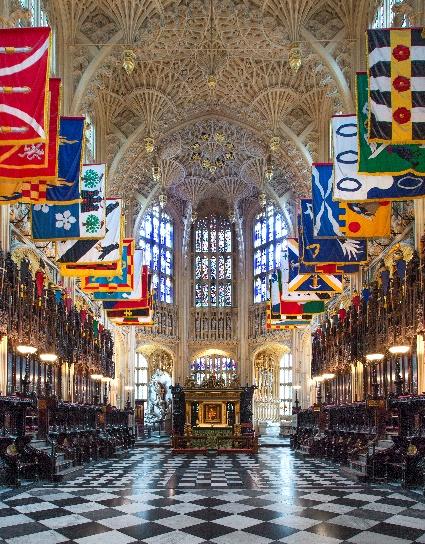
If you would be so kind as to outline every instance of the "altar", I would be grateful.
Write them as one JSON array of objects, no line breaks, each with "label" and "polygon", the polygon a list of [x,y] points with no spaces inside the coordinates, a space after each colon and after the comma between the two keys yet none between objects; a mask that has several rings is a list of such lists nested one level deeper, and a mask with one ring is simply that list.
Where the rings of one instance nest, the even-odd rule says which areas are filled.
[{"label": "altar", "polygon": [[172,388],[173,396],[173,422],[172,445],[174,452],[204,452],[212,449],[217,451],[236,452],[253,452],[258,450],[258,441],[252,426],[252,406],[253,386],[241,387],[236,378],[227,384],[212,374],[199,384],[189,377],[183,387],[178,384]]},{"label": "altar", "polygon": [[194,387],[185,391],[186,412],[186,424],[190,424],[193,427],[223,427],[231,427],[240,423],[240,388],[215,388],[211,389]]}]

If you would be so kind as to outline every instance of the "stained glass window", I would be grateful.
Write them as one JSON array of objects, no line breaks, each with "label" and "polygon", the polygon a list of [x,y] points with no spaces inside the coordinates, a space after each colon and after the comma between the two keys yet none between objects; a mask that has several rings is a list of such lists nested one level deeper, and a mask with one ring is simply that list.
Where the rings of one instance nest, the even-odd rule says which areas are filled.
[{"label": "stained glass window", "polygon": [[159,206],[153,206],[143,217],[139,229],[139,234],[138,247],[144,251],[144,255],[145,261],[149,266],[153,274],[153,285],[158,300],[168,303],[173,303],[173,223],[169,215],[162,210]]},{"label": "stained glass window", "polygon": [[232,303],[232,229],[230,221],[220,217],[213,216],[199,219],[194,226],[194,273],[195,283],[194,291],[195,307],[201,307],[217,306],[222,307],[230,307]]},{"label": "stained glass window", "polygon": [[[401,3],[401,0],[381,0],[381,3],[376,12],[372,24],[372,28],[388,28],[392,26],[394,14],[392,10],[393,6]],[[407,22],[404,18],[400,26],[404,27],[407,26]]]},{"label": "stained glass window", "polygon": [[265,208],[263,212],[257,215],[254,222],[253,235],[253,274],[254,278],[253,282],[254,300],[255,303],[261,302],[268,299],[269,287],[269,282],[271,273],[281,266],[282,248],[286,246],[286,240],[288,233],[287,225],[282,213],[276,209],[275,205],[271,204]]},{"label": "stained glass window", "polygon": [[[22,21],[24,26],[39,27],[50,26],[46,13],[43,9],[42,5],[41,0],[20,0],[20,3],[23,9],[29,10],[30,14],[30,21]],[[52,42],[50,52],[50,65],[52,76],[56,71],[56,33],[54,28],[52,28]]]},{"label": "stained glass window", "polygon": [[147,399],[147,382],[148,362],[144,355],[136,352],[135,371],[135,399],[138,400]]},{"label": "stained glass window", "polygon": [[223,379],[225,385],[229,385],[237,372],[237,366],[235,361],[229,357],[217,354],[212,355],[207,355],[196,358],[190,365],[190,372],[192,377],[199,386],[206,379],[212,376],[219,379]]},{"label": "stained glass window", "polygon": [[84,161],[87,165],[95,162],[96,158],[96,139],[95,126],[91,117],[86,114],[85,117],[85,134]]},{"label": "stained glass window", "polygon": [[281,411],[281,415],[292,415],[292,399],[293,395],[292,376],[292,355],[287,353],[283,355],[280,361],[280,393]]}]

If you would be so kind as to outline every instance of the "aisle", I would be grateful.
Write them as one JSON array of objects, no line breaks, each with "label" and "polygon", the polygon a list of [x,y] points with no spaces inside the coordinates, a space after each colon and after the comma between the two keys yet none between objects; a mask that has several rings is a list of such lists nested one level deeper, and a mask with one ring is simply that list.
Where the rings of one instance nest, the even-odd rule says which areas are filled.
[{"label": "aisle", "polygon": [[320,462],[300,459],[288,448],[265,449],[257,456],[173,456],[167,451],[156,449],[137,450],[120,460],[100,463],[90,468],[84,476],[56,487],[49,484],[20,492],[0,503],[0,537],[10,544],[98,544],[126,544],[131,542],[153,544],[200,544],[206,542],[221,544],[269,544],[277,541],[292,544],[335,544],[343,542],[358,544],[406,544],[410,542],[425,542],[425,505],[416,499],[381,486],[367,487],[347,480],[334,468]]}]

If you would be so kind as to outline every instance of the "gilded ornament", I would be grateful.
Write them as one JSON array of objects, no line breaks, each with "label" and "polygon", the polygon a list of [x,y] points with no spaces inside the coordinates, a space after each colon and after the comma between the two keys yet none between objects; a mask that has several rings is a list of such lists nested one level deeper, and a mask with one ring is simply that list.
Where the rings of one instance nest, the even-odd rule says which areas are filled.
[{"label": "gilded ornament", "polygon": [[122,66],[128,75],[131,75],[135,68],[135,64],[136,56],[133,50],[125,50],[123,53],[123,59]]},{"label": "gilded ornament", "polygon": [[163,210],[167,203],[167,195],[164,193],[160,193],[158,199],[160,208]]},{"label": "gilded ornament", "polygon": [[278,150],[280,146],[281,141],[279,136],[272,136],[270,139],[269,146],[271,151],[274,152]]},{"label": "gilded ornament", "polygon": [[154,150],[155,145],[154,144],[154,139],[151,137],[147,137],[144,139],[145,149],[148,154],[151,154]]},{"label": "gilded ornament", "polygon": [[288,62],[290,67],[293,71],[293,72],[297,73],[300,68],[302,64],[302,59],[301,54],[300,47],[298,43],[295,42],[290,45],[288,56]]},{"label": "gilded ornament", "polygon": [[259,193],[258,200],[260,207],[263,208],[266,206],[267,202],[267,196],[264,192],[260,192],[262,193]]},{"label": "gilded ornament", "polygon": [[215,75],[214,74],[210,74],[207,79],[207,84],[210,89],[213,90],[216,88],[217,83],[217,79]]}]

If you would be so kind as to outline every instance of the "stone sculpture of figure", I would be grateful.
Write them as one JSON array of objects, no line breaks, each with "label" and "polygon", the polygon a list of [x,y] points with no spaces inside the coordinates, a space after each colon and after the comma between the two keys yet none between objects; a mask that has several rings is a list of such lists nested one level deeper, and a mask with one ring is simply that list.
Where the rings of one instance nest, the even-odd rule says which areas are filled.
[{"label": "stone sculpture of figure", "polygon": [[219,316],[218,325],[218,339],[224,339],[224,335],[223,324],[224,324],[223,317],[222,315]]},{"label": "stone sculpture of figure", "polygon": [[214,311],[211,318],[211,325],[212,339],[215,340],[217,339],[217,321],[216,314]]},{"label": "stone sculpture of figure", "polygon": [[203,322],[202,326],[203,332],[203,339],[208,339],[208,329],[209,329],[208,325],[209,325],[208,321],[208,317],[205,315],[203,318]]}]

